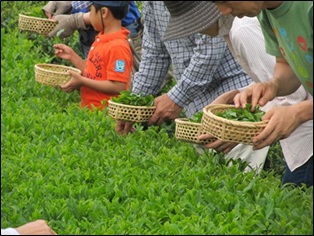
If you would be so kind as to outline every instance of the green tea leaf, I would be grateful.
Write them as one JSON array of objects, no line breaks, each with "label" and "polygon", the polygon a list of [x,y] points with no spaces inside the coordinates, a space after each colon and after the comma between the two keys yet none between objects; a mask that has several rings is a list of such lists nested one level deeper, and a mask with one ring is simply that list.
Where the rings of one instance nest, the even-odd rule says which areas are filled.
[{"label": "green tea leaf", "polygon": [[261,121],[262,116],[266,113],[261,110],[259,105],[255,106],[255,108],[253,112],[251,110],[252,105],[248,103],[245,108],[230,108],[223,112],[219,112],[215,115],[231,120],[244,121],[252,122],[256,122]]}]

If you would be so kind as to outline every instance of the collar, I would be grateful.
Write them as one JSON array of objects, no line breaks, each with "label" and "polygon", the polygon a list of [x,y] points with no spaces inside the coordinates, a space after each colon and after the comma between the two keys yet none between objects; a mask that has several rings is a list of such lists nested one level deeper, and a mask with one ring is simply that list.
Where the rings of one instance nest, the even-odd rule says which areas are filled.
[{"label": "collar", "polygon": [[130,34],[130,31],[124,27],[122,27],[121,30],[113,33],[105,33],[105,34],[101,32],[95,37],[95,41],[98,42],[106,42],[118,39],[127,39],[129,34]]}]

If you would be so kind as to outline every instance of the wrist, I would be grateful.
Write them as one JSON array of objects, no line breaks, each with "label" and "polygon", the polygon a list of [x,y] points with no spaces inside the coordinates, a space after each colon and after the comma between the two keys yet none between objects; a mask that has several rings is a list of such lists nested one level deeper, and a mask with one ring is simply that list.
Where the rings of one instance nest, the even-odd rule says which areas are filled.
[{"label": "wrist", "polygon": [[279,87],[279,82],[280,81],[276,80],[276,78],[274,78],[264,83],[268,84],[267,85],[273,92],[275,97],[278,96],[280,96]]},{"label": "wrist", "polygon": [[313,100],[311,99],[312,100],[307,100],[296,104],[291,106],[293,109],[294,114],[298,114],[299,123],[301,124],[309,120],[312,120],[313,118]]}]

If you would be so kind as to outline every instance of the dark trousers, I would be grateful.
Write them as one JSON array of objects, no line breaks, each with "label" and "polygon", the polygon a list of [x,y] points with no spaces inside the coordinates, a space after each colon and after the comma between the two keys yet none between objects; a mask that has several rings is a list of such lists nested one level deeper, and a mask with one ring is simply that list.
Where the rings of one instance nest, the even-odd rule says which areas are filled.
[{"label": "dark trousers", "polygon": [[292,183],[298,185],[296,186],[301,186],[302,183],[306,184],[307,187],[309,187],[313,186],[313,155],[304,165],[291,172],[288,166],[286,165],[285,171],[282,182],[283,184],[288,183]]}]

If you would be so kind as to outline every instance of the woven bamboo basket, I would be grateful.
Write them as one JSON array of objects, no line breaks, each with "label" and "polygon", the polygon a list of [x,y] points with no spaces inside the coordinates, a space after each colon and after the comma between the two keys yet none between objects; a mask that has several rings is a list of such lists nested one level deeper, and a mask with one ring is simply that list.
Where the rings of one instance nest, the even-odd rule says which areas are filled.
[{"label": "woven bamboo basket", "polygon": [[111,117],[117,120],[121,120],[125,121],[136,122],[140,123],[143,122],[147,122],[151,117],[154,113],[156,108],[153,106],[137,106],[127,105],[119,103],[114,102],[111,100],[108,101],[109,107],[108,105],[109,114]]},{"label": "woven bamboo basket", "polygon": [[61,65],[51,64],[36,64],[35,67],[35,81],[36,81],[44,85],[52,86],[53,87],[57,87],[66,83],[71,79],[71,77],[67,71],[70,70],[80,73],[82,72],[78,69],[71,67]]},{"label": "woven bamboo basket", "polygon": [[203,129],[201,123],[193,122],[189,121],[189,119],[185,118],[179,118],[175,119],[175,121],[176,126],[175,127],[175,135],[176,139],[180,140],[197,144],[205,144],[213,142],[217,139],[215,138],[211,138],[204,140],[199,140],[198,138],[200,134],[204,134],[206,133]]},{"label": "woven bamboo basket", "polygon": [[209,105],[203,108],[203,115],[202,119],[203,129],[211,134],[220,140],[230,142],[234,142],[239,143],[248,144],[252,145],[252,138],[259,134],[266,126],[268,122],[267,121],[253,122],[238,121],[226,119],[215,115],[217,113],[227,111],[225,110],[235,107],[232,105],[216,104],[214,105]]},{"label": "woven bamboo basket", "polygon": [[19,18],[18,25],[19,29],[22,30],[34,32],[40,34],[46,35],[54,29],[54,27],[59,23],[56,21],[51,19],[34,17],[30,16],[22,15],[24,14],[19,14]]}]

